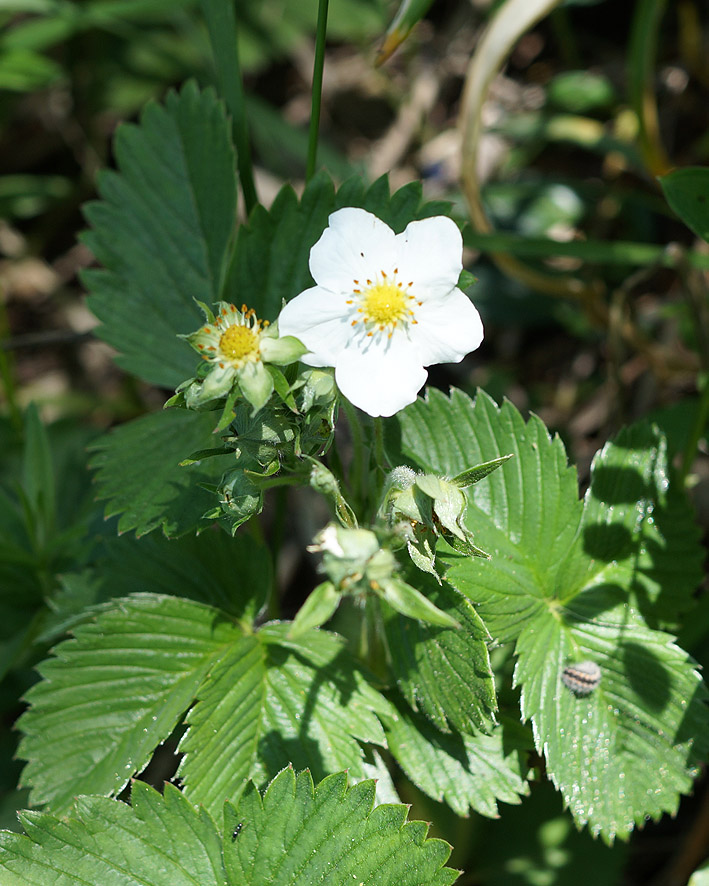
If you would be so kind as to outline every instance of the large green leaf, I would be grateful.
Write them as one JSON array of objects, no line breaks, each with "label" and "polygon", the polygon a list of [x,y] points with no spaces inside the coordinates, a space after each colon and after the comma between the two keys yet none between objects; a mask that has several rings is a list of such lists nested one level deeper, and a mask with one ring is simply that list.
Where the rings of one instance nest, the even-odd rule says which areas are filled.
[{"label": "large green leaf", "polygon": [[4,886],[70,886],[267,886],[311,886],[316,883],[376,882],[378,886],[447,886],[457,878],[457,872],[445,866],[451,847],[441,840],[427,838],[427,824],[406,821],[407,807],[398,804],[374,807],[374,782],[367,781],[348,789],[346,773],[330,776],[314,788],[310,774],[284,770],[273,782],[263,797],[253,788],[247,789],[237,807],[226,806],[224,834],[220,833],[205,810],[195,810],[181,793],[168,784],[163,796],[139,781],[132,786],[132,807],[120,802],[97,797],[79,797],[70,815],[62,820],[46,813],[26,812],[21,815],[26,834],[0,833],[0,879]]},{"label": "large green leaf", "polygon": [[212,669],[187,720],[190,727],[179,748],[186,754],[179,772],[184,781],[187,795],[215,813],[220,810],[225,798],[234,797],[248,776],[260,785],[289,761],[297,768],[308,768],[317,777],[346,767],[355,779],[364,776],[362,752],[357,740],[385,745],[383,729],[376,714],[395,714],[383,697],[367,684],[337,635],[315,630],[308,631],[295,641],[287,641],[288,624],[265,625],[256,635],[246,637],[232,646]]},{"label": "large green leaf", "polygon": [[392,670],[400,690],[411,706],[425,714],[440,731],[449,732],[451,728],[466,733],[489,729],[496,708],[495,691],[487,647],[489,635],[475,609],[466,598],[446,586],[439,587],[431,577],[417,571],[415,576],[409,575],[409,581],[434,604],[457,620],[460,628],[441,628],[388,611],[385,626]]},{"label": "large green leaf", "polygon": [[421,822],[406,822],[407,806],[387,804],[374,808],[375,786],[372,780],[348,788],[346,773],[332,774],[314,789],[310,773],[304,772],[296,778],[291,770],[285,770],[272,783],[263,797],[251,786],[245,791],[236,809],[228,809],[225,819],[228,831],[233,825],[235,837],[231,844],[225,841],[225,862],[230,884],[249,886],[307,886],[318,883],[353,884],[375,883],[379,886],[443,886],[457,880],[457,872],[445,866],[451,847],[442,840],[427,839],[428,826]]},{"label": "large green leaf", "polygon": [[527,738],[519,724],[508,723],[495,729],[491,734],[463,735],[441,733],[423,718],[400,707],[398,719],[387,725],[387,740],[391,753],[410,779],[431,798],[446,802],[459,816],[467,816],[470,808],[487,817],[497,817],[497,801],[515,804],[529,791],[525,778],[524,752],[528,746]]},{"label": "large green leaf", "polygon": [[297,642],[287,640],[290,624],[267,624],[254,634],[237,626],[224,611],[188,600],[155,594],[139,594],[112,602],[92,622],[76,626],[74,639],[58,645],[55,656],[39,666],[42,679],[26,695],[31,707],[18,723],[25,733],[18,754],[29,761],[22,781],[32,788],[32,803],[50,803],[55,810],[64,810],[78,792],[116,793],[146,764],[155,747],[169,736],[196,700],[186,720],[190,727],[179,749],[186,754],[180,771],[187,795],[218,813],[227,797],[235,798],[249,777],[263,783],[290,762],[320,775],[346,767],[356,779],[365,775],[361,741],[385,745],[384,733],[377,715],[396,716],[390,705],[366,680],[344,648],[343,638],[321,631],[308,631]]},{"label": "large green leaf", "polygon": [[119,172],[104,171],[98,183],[102,201],[89,204],[84,211],[91,227],[84,240],[105,269],[85,272],[84,279],[92,294],[88,304],[102,323],[98,333],[121,353],[117,361],[128,370],[150,382],[172,388],[193,374],[196,361],[190,347],[175,335],[193,331],[203,321],[194,299],[210,304],[219,298],[227,249],[234,230],[236,204],[234,154],[224,109],[212,91],[199,92],[194,83],[188,83],[179,94],[169,93],[164,106],[152,103],[145,108],[139,125],[122,125],[114,143]]},{"label": "large green leaf", "polygon": [[97,470],[98,498],[107,500],[106,517],[120,514],[118,532],[135,531],[139,536],[160,527],[169,538],[209,525],[201,516],[214,505],[214,495],[199,486],[203,483],[216,485],[225,471],[234,465],[234,456],[216,456],[188,466],[179,463],[196,451],[217,446],[220,440],[212,434],[215,423],[214,414],[190,412],[179,409],[171,409],[148,415],[119,427],[103,437],[92,446],[96,453],[90,465]]},{"label": "large green leaf", "polygon": [[[526,423],[509,403],[499,408],[482,393],[473,401],[456,391],[449,399],[433,391],[427,401],[418,401],[401,415],[403,454],[427,469],[453,475],[470,464],[511,452],[516,456],[470,491],[467,521],[479,545],[492,554],[491,562],[440,552],[451,565],[446,577],[473,601],[494,639],[515,641],[519,659],[515,677],[522,690],[522,716],[532,719],[537,749],[547,757],[548,772],[577,818],[608,839],[629,833],[635,823],[676,808],[679,793],[689,790],[696,763],[704,752],[708,725],[703,683],[688,658],[667,636],[649,627],[670,619],[687,604],[697,576],[701,554],[688,505],[682,493],[670,490],[663,437],[645,425],[625,431],[596,458],[586,502],[579,502],[575,477],[559,440],[550,438],[543,424],[534,416]],[[560,681],[565,667],[588,659],[601,668],[601,686],[586,697],[578,697]],[[637,766],[637,759],[648,759],[652,765]]]},{"label": "large green leaf", "polygon": [[31,706],[18,723],[24,734],[17,755],[29,761],[22,775],[23,784],[32,787],[32,804],[50,803],[55,810],[66,809],[78,793],[118,793],[135,773],[144,767],[156,746],[168,736],[192,701],[217,652],[242,635],[218,610],[182,599],[147,594],[125,599],[92,622],[77,626],[74,639],[59,644],[53,657],[38,666],[42,678],[26,695]]}]

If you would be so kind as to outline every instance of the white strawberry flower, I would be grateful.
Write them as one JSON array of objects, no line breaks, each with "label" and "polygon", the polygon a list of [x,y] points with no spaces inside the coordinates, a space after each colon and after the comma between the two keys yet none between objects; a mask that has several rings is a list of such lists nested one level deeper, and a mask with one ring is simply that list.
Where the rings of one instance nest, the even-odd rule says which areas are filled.
[{"label": "white strawberry flower", "polygon": [[462,268],[462,236],[452,219],[440,216],[412,222],[398,236],[384,222],[365,210],[350,207],[339,210],[329,216],[329,225],[311,251],[309,266],[316,285],[298,295],[284,307],[279,318],[280,333],[300,339],[308,351],[301,359],[311,366],[333,366],[339,389],[348,400],[372,416],[390,416],[414,401],[427,378],[426,366],[447,362],[458,362],[482,343],[483,329],[479,313],[457,284]]}]

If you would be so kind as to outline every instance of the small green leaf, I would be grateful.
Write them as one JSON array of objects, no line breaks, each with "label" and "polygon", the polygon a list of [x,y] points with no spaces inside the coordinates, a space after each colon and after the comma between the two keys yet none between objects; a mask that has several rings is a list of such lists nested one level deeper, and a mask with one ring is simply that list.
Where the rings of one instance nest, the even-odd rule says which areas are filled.
[{"label": "small green leaf", "polygon": [[54,469],[48,436],[34,404],[30,404],[25,415],[25,443],[22,467],[22,486],[33,515],[38,522],[36,529],[44,535],[40,542],[46,543],[47,537],[53,532],[56,516],[55,485]]},{"label": "small green leaf", "polygon": [[397,577],[393,576],[381,581],[377,593],[397,612],[411,619],[418,620],[424,623],[449,628],[460,628],[459,624],[455,618],[437,607],[428,598],[413,587]]},{"label": "small green leaf", "polygon": [[370,780],[348,787],[346,772],[329,775],[315,789],[309,772],[302,772],[296,777],[291,769],[286,769],[275,778],[263,797],[252,787],[247,787],[235,809],[227,805],[224,828],[235,835],[231,841],[225,837],[224,858],[229,884],[248,886],[309,886],[313,884],[354,884],[375,883],[379,886],[446,886],[457,880],[457,872],[444,866],[450,854],[450,845],[441,840],[427,838],[428,826],[421,822],[406,822],[407,806],[387,804],[374,808],[375,784]]},{"label": "small green leaf", "polygon": [[461,488],[466,488],[480,481],[498,468],[511,458],[513,454],[509,454],[474,467],[455,476],[451,481],[453,483]]},{"label": "small green leaf", "polygon": [[210,305],[219,299],[226,257],[235,222],[236,200],[235,159],[224,109],[211,89],[201,93],[193,83],[188,83],[179,94],[169,92],[165,105],[147,104],[139,125],[122,124],[114,142],[119,172],[103,172],[98,183],[101,201],[88,204],[84,211],[91,228],[84,240],[105,269],[87,271],[82,277],[92,293],[88,304],[102,323],[98,333],[119,351],[118,364],[147,381],[172,388],[193,374],[195,362],[191,349],[176,334],[192,332],[202,321],[195,299]]},{"label": "small green leaf", "polygon": [[118,524],[119,532],[134,531],[140,536],[160,527],[167,536],[174,537],[209,524],[202,517],[206,510],[214,504],[214,497],[198,484],[218,483],[224,472],[235,463],[233,454],[213,457],[196,464],[181,466],[181,462],[196,451],[214,446],[214,414],[192,412],[180,409],[170,409],[149,415],[120,426],[93,444],[94,455],[90,465],[97,470],[98,498],[107,500],[106,517],[121,514]]},{"label": "small green leaf", "polygon": [[689,167],[676,170],[658,178],[666,198],[671,207],[688,227],[698,236],[709,242],[709,167]]},{"label": "small green leaf", "polygon": [[474,735],[446,734],[439,732],[424,718],[399,707],[397,721],[387,725],[387,740],[392,754],[410,779],[429,796],[438,801],[445,801],[456,814],[467,817],[469,808],[485,816],[498,817],[497,801],[516,804],[529,792],[525,779],[524,757],[532,742],[518,724],[510,723],[496,728],[490,735],[478,734]]},{"label": "small green leaf", "polygon": [[288,635],[290,639],[295,639],[311,629],[319,627],[330,619],[338,607],[341,596],[336,590],[332,582],[326,581],[317,586],[310,594],[296,615]]}]

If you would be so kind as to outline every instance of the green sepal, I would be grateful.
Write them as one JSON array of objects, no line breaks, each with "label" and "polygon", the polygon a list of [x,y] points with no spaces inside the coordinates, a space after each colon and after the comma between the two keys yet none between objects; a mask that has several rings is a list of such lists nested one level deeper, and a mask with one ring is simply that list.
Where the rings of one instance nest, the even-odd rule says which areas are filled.
[{"label": "green sepal", "polygon": [[234,386],[227,397],[219,419],[213,431],[216,434],[227,428],[234,420],[236,416],[234,408],[240,393],[239,388]]},{"label": "green sepal", "polygon": [[277,338],[263,334],[261,342],[261,351],[262,357],[266,362],[281,365],[289,365],[299,360],[308,350],[295,336],[285,336]]},{"label": "green sepal", "polygon": [[377,594],[399,613],[406,616],[423,622],[448,628],[460,628],[459,624],[453,617],[439,609],[425,596],[401,579],[394,576],[378,581],[378,587],[373,588]]},{"label": "green sepal", "polygon": [[179,462],[179,466],[182,467],[198,463],[207,458],[231,454],[234,451],[226,447],[203,449],[193,452],[191,455]]},{"label": "green sepal", "polygon": [[478,280],[472,273],[465,269],[463,269],[460,274],[457,285],[458,288],[465,292],[476,284],[477,284]]},{"label": "green sepal", "polygon": [[480,481],[494,471],[511,458],[513,457],[513,453],[506,455],[478,465],[463,472],[452,478],[451,482],[460,488],[466,488]]},{"label": "green sepal", "polygon": [[293,639],[313,628],[319,627],[330,619],[337,609],[342,595],[336,590],[334,584],[330,581],[326,581],[315,587],[299,610],[288,633],[289,639]]},{"label": "green sepal", "polygon": [[239,387],[244,397],[252,406],[251,417],[255,416],[268,402],[274,389],[274,384],[272,378],[260,360],[248,363],[237,372]]},{"label": "green sepal", "polygon": [[342,494],[338,481],[329,469],[321,462],[309,456],[305,456],[306,461],[310,463],[311,467],[309,481],[311,487],[322,494],[333,500],[337,518],[345,528],[358,528],[358,523],[355,513]]},{"label": "green sepal", "polygon": [[271,376],[273,383],[275,392],[285,405],[293,412],[297,414],[299,411],[290,385],[283,372],[274,365],[268,363],[265,368]]}]

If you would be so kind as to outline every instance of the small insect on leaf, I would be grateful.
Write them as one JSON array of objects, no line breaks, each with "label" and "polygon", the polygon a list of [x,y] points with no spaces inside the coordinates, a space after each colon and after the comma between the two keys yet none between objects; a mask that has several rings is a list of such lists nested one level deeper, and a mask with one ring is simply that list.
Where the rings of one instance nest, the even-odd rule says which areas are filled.
[{"label": "small insect on leaf", "polygon": [[237,838],[242,828],[243,824],[244,823],[239,823],[233,831],[232,836],[232,842],[234,842]]},{"label": "small insect on leaf", "polygon": [[595,690],[601,682],[601,668],[595,662],[589,661],[584,661],[569,665],[562,671],[561,679],[565,686],[577,696],[586,696]]}]

